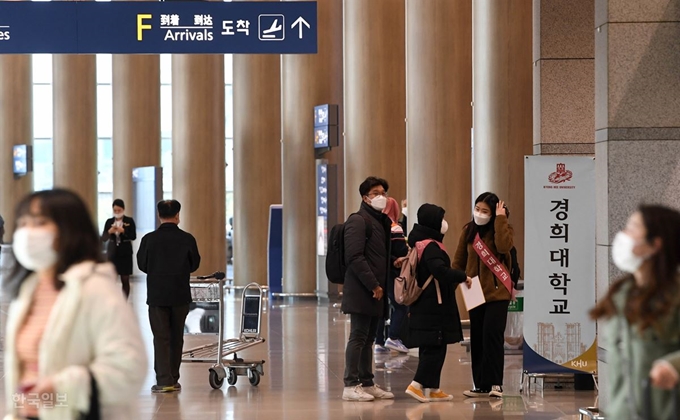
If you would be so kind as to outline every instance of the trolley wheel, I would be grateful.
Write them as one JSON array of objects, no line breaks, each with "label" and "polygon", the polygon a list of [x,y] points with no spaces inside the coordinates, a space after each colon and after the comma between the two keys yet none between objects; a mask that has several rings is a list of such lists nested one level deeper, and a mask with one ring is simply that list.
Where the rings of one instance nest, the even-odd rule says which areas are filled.
[{"label": "trolley wheel", "polygon": [[236,371],[232,368],[229,368],[227,372],[227,380],[228,384],[232,386],[236,384],[237,382],[237,375]]},{"label": "trolley wheel", "polygon": [[210,369],[209,372],[209,382],[212,388],[215,389],[219,389],[222,387],[223,383],[224,380],[219,378],[218,374],[217,373],[214,369]]},{"label": "trolley wheel", "polygon": [[256,386],[260,383],[261,377],[259,373],[255,370],[254,369],[250,371],[249,381],[252,386]]}]

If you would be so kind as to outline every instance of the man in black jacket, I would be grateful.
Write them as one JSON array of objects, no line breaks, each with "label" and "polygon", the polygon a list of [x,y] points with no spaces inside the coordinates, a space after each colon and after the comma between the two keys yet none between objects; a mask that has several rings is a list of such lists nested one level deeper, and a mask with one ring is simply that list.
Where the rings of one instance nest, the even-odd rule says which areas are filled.
[{"label": "man in black jacket", "polygon": [[369,176],[360,186],[360,193],[363,201],[359,211],[349,217],[345,225],[345,261],[347,268],[343,290],[342,311],[351,315],[351,331],[346,351],[343,399],[351,401],[372,401],[376,398],[385,399],[395,398],[393,394],[385,391],[376,386],[373,381],[372,365],[373,347],[379,321],[386,312],[385,290],[390,264],[390,219],[382,212],[386,204],[386,194],[389,187],[386,180]]},{"label": "man in black jacket", "polygon": [[151,328],[154,336],[154,365],[157,383],[152,388],[152,393],[180,391],[179,376],[182,355],[184,326],[192,299],[190,289],[190,274],[199,268],[200,258],[195,237],[179,228],[181,204],[176,200],[159,201],[157,207],[161,225],[157,230],[144,236],[137,255],[138,265],[141,271],[147,273],[147,301]]}]

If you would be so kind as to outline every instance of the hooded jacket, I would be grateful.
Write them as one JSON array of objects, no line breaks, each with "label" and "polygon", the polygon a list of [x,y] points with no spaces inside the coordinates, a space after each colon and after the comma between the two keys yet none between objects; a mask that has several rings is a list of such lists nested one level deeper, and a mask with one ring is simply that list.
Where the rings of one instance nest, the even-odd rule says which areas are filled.
[{"label": "hooded jacket", "polygon": [[[363,201],[359,212],[350,216],[346,222],[344,242],[345,246],[345,256],[347,269],[343,288],[342,311],[347,314],[359,314],[377,317],[384,316],[387,308],[386,302],[387,298],[386,288],[387,280],[390,271],[389,267],[391,263],[390,252],[390,235],[391,223],[388,216],[374,209]],[[384,296],[381,300],[373,299],[373,290],[379,286],[385,291]],[[367,219],[371,224],[371,238],[366,238],[366,227]]]},{"label": "hooded jacket", "polygon": [[[439,283],[442,301],[439,305],[434,281],[425,288],[418,300],[409,307],[409,326],[408,337],[405,344],[409,347],[433,346],[456,343],[462,341],[462,328],[455,295],[456,287],[467,279],[464,272],[452,269],[449,255],[435,243],[430,243],[424,250],[418,264],[417,271],[417,283],[422,287],[431,274]],[[445,212],[443,208],[430,204],[425,204],[418,210],[418,222],[409,235],[409,244],[413,249],[417,242],[430,239],[441,242],[444,236],[440,232]]]}]

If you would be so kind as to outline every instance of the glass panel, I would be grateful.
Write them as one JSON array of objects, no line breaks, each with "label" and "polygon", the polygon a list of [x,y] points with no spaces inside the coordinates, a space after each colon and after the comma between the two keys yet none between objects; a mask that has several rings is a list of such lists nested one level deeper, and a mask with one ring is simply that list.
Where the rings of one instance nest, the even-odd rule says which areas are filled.
[{"label": "glass panel", "polygon": [[233,139],[227,138],[225,142],[225,160],[227,165],[225,169],[225,183],[227,192],[232,192],[234,188],[234,180],[233,176],[234,172],[233,151]]},{"label": "glass panel", "polygon": [[111,205],[113,200],[112,192],[99,192],[98,197],[98,213],[97,217],[98,227],[99,233],[101,233],[108,218],[112,217],[112,209]]},{"label": "glass panel", "polygon": [[161,85],[160,89],[161,97],[161,138],[166,137],[171,138],[172,134],[172,89],[170,85]]},{"label": "glass panel", "polygon": [[233,55],[231,54],[225,54],[225,84],[229,85],[233,83]]},{"label": "glass panel", "polygon": [[32,69],[33,83],[45,83],[49,84],[52,83],[52,54],[32,54]]},{"label": "glass panel", "polygon": [[53,93],[51,85],[33,85],[33,130],[34,138],[51,138],[53,135]]},{"label": "glass panel", "polygon": [[161,84],[172,84],[172,63],[171,54],[160,54],[160,78]]},{"label": "glass panel", "polygon": [[112,144],[112,140],[109,138],[100,138],[98,141],[98,190],[100,193],[113,191],[113,167]]},{"label": "glass panel", "polygon": [[172,198],[172,140],[169,138],[162,138],[161,143],[161,165],[163,168],[163,183],[164,199],[168,199]]},{"label": "glass panel", "polygon": [[33,151],[34,153],[34,190],[38,191],[53,188],[53,142],[51,138],[49,139],[35,139]]},{"label": "glass panel", "polygon": [[[112,84],[112,54],[96,54],[96,60],[97,84]],[[111,1],[109,0],[96,0],[99,1]]]},{"label": "glass panel", "polygon": [[105,85],[97,85],[97,137],[112,137],[112,126],[113,122],[112,109],[112,85],[109,84]]},{"label": "glass panel", "polygon": [[225,137],[229,138],[233,137],[233,106],[232,85],[226,85],[225,88]]}]

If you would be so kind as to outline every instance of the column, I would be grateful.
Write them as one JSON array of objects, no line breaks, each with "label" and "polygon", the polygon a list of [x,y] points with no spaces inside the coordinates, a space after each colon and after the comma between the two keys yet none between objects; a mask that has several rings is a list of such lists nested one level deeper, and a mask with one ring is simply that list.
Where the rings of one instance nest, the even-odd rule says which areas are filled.
[{"label": "column", "polygon": [[160,59],[158,55],[117,55],[113,56],[113,81],[112,85],[113,95],[113,198],[122,198],[126,204],[126,214],[134,215],[134,206],[132,186],[132,169],[136,167],[151,166],[161,166],[160,99]]},{"label": "column", "polygon": [[0,159],[2,159],[0,175],[0,214],[5,222],[5,229],[4,242],[11,242],[14,223],[14,213],[17,202],[25,195],[33,190],[33,173],[17,179],[13,175],[13,146],[17,144],[33,144],[32,69],[31,55],[0,55],[0,120]]},{"label": "column", "polygon": [[578,0],[562,2],[556,2],[548,0],[533,0],[534,43],[533,59],[534,63],[534,136],[534,155],[594,155],[595,151],[593,130],[595,114],[594,109],[595,74],[594,59],[594,2],[590,0]]},{"label": "column", "polygon": [[233,55],[234,147],[234,285],[243,286],[253,281],[267,285],[268,237],[269,209],[271,204],[281,204],[281,92],[280,55],[239,55]]},{"label": "column", "polygon": [[385,178],[390,184],[390,195],[399,201],[406,195],[406,135],[405,118],[406,114],[405,47],[405,0],[344,0],[344,68],[345,130],[344,134],[345,150],[345,213],[349,214],[358,210],[361,200],[358,187],[366,177],[373,175]]},{"label": "column", "polygon": [[180,227],[195,236],[202,257],[200,273],[208,273],[226,269],[226,204],[225,181],[225,104],[224,55],[178,55],[172,56],[173,170],[173,197],[182,203]]},{"label": "column", "polygon": [[[471,159],[470,136],[472,124],[472,0],[406,0],[406,15],[407,133],[407,188],[410,213],[409,224],[417,223],[417,210],[423,203],[434,203],[446,209],[446,218],[450,228],[444,242],[450,251],[455,252],[460,231],[471,219]],[[463,304],[458,306],[462,319],[469,318]]]},{"label": "column", "polygon": [[89,207],[94,220],[96,220],[98,191],[97,178],[97,121],[96,98],[96,62],[95,55],[74,55],[54,54],[53,59],[53,108],[54,134],[53,143],[54,165],[54,187],[68,188],[78,193]]},{"label": "column", "polygon": [[[316,288],[317,268],[316,229],[316,182],[315,153],[313,147],[313,106],[327,103],[342,105],[342,0],[321,0],[317,2],[318,12],[318,55],[282,55],[282,135],[283,188],[284,242],[284,272],[283,293],[314,293]],[[342,165],[342,149],[331,152],[334,156],[323,156],[332,164]],[[343,178],[338,176],[339,185]]]},{"label": "column", "polygon": [[473,5],[473,128],[473,193],[475,197],[486,191],[492,191],[506,202],[511,212],[510,222],[514,228],[514,239],[520,265],[523,266],[524,222],[524,156],[532,154],[532,2],[528,0],[474,0]]},{"label": "column", "polygon": [[[641,202],[666,204],[675,208],[680,208],[680,80],[677,73],[680,66],[680,50],[677,43],[680,38],[680,15],[675,2],[644,2],[644,7],[632,0],[610,0],[595,3],[595,135],[597,190],[597,290],[599,297],[607,291],[609,284],[621,275],[611,262],[611,238],[625,226],[627,218]],[[609,386],[607,379],[606,351],[615,349],[604,349],[599,366],[600,385],[604,396]],[[608,401],[602,399],[599,404],[606,410]]]}]

